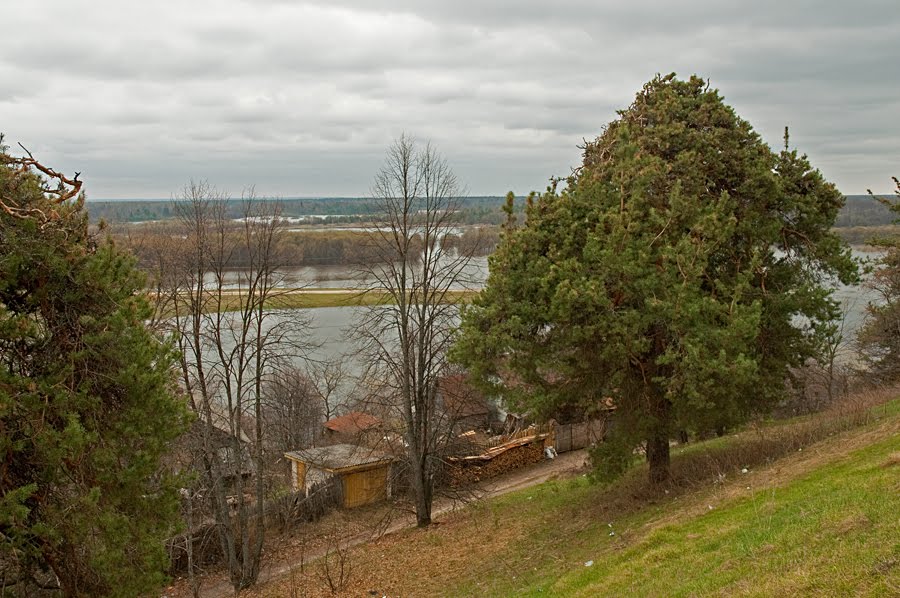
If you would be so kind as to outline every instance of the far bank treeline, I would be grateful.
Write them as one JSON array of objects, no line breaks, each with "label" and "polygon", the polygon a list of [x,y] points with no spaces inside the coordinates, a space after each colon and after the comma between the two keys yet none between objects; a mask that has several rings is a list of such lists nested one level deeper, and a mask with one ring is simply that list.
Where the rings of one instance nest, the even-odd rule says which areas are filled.
[{"label": "far bank treeline", "polygon": [[[278,199],[284,218],[303,219],[305,224],[337,225],[369,222],[377,212],[377,207],[369,198],[331,198],[297,199]],[[90,220],[95,223],[102,221],[109,223],[143,223],[170,220],[177,216],[171,200],[89,200],[87,204]],[[843,229],[892,226],[894,217],[886,207],[868,195],[849,195],[835,222],[835,227]],[[504,198],[493,196],[459,198],[458,223],[464,225],[501,225],[507,220],[503,210]],[[242,210],[240,198],[227,202],[231,218],[240,218]],[[862,230],[860,239],[850,239],[849,242],[864,242],[868,233]],[[517,211],[521,213],[523,202],[516,202]]]},{"label": "far bank treeline", "polygon": [[[285,237],[283,266],[349,266],[375,263],[381,251],[371,245],[371,239],[361,231],[339,229],[340,225],[367,224],[377,217],[377,207],[368,198],[317,198],[313,199],[277,199],[282,217],[299,226]],[[167,240],[176,233],[177,209],[171,200],[113,200],[109,201],[88,201],[87,206],[92,223],[109,223],[113,238],[123,243],[135,253],[144,269],[156,261],[158,250],[169,245]],[[502,210],[503,200],[496,197],[481,196],[461,198],[454,220],[462,227],[478,226],[478,229],[466,229],[445,239],[445,245],[477,257],[490,255],[499,243],[500,228],[506,217]],[[875,239],[895,238],[898,234],[889,209],[868,195],[849,195],[834,224],[838,236],[851,245],[868,245]],[[242,199],[226,200],[229,217],[237,220],[242,217]],[[234,255],[231,267],[239,268],[247,256]],[[329,231],[304,229],[303,224],[333,227]],[[516,211],[521,217],[524,202],[516,202]]]},{"label": "far bank treeline", "polygon": [[[369,222],[378,214],[379,206],[376,201],[369,198],[278,198],[284,218],[299,219],[308,224],[349,224]],[[148,199],[144,200],[89,200],[87,204],[90,220],[95,223],[102,220],[111,223],[133,223],[174,219],[178,213],[171,200]],[[457,197],[459,225],[483,224],[500,225],[506,218],[502,210],[504,198],[495,196]],[[226,202],[230,218],[242,217],[242,203],[240,199],[233,199]]]},{"label": "far bank treeline", "polygon": [[[336,228],[328,230],[298,230],[288,231],[277,237],[279,266],[303,267],[308,266],[353,266],[377,263],[384,254],[384,248],[377,245],[378,238],[360,230],[343,230]],[[110,235],[115,242],[130,249],[138,259],[139,265],[144,270],[152,269],[162,254],[171,254],[177,245],[174,241],[182,234],[177,219],[136,225],[113,225]],[[454,249],[463,254],[473,256],[486,256],[493,252],[499,240],[500,230],[494,227],[469,227],[442,237],[441,244],[446,249]],[[235,250],[229,254],[227,268],[241,268],[246,266],[250,259],[240,244],[235,244]],[[424,243],[419,235],[412,238],[411,251],[417,256],[421,255]],[[240,221],[234,220],[232,235],[241,235]]]}]

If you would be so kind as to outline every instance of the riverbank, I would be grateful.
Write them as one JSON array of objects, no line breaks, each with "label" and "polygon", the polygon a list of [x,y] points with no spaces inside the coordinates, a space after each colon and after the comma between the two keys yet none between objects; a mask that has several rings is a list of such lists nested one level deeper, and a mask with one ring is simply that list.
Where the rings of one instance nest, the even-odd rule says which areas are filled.
[{"label": "riverbank", "polygon": [[[323,308],[330,307],[357,307],[395,304],[392,294],[382,290],[375,290],[336,288],[283,288],[272,291],[270,299],[264,305],[265,309],[273,310]],[[246,299],[246,294],[238,290],[223,291],[220,300],[212,300],[207,303],[207,313],[218,312],[238,311]],[[442,304],[457,304],[469,302],[478,294],[478,290],[450,290],[443,297]],[[173,306],[165,306],[163,309],[164,317],[172,317],[176,314]],[[151,294],[151,301],[155,299]]]}]

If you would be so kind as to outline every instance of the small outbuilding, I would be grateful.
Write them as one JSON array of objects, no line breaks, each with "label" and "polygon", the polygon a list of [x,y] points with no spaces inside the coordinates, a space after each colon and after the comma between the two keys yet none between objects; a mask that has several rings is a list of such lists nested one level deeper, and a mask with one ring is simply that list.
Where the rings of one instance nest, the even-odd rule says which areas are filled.
[{"label": "small outbuilding", "polygon": [[325,441],[331,444],[339,444],[343,443],[373,445],[377,444],[382,438],[382,423],[380,419],[370,414],[358,411],[354,411],[328,420],[323,424],[323,433]]},{"label": "small outbuilding", "polygon": [[298,450],[285,453],[291,464],[292,483],[295,491],[303,491],[308,494],[313,487],[332,478],[337,478],[341,485],[342,507],[351,508],[379,501],[390,497],[390,472],[393,459],[391,455],[363,446],[347,444],[337,444],[329,446]]}]

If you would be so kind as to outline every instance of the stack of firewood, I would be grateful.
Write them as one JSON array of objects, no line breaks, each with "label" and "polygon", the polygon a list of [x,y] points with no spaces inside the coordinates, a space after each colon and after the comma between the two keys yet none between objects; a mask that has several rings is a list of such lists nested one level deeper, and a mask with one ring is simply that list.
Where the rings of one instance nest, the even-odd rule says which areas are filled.
[{"label": "stack of firewood", "polygon": [[541,439],[527,444],[513,447],[503,451],[495,453],[488,458],[459,460],[451,464],[448,472],[449,484],[454,487],[464,486],[480,482],[534,463],[538,463],[544,459],[544,444]]}]

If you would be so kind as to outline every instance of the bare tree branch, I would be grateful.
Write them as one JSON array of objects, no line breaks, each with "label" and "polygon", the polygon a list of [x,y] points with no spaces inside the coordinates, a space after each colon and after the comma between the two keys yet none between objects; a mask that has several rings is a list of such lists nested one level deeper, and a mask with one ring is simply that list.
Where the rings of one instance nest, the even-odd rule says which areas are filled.
[{"label": "bare tree branch", "polygon": [[425,526],[431,523],[431,505],[443,452],[452,435],[452,420],[440,406],[438,386],[448,367],[446,353],[453,338],[458,316],[458,307],[447,303],[450,291],[471,288],[474,281],[467,277],[474,250],[465,251],[443,247],[442,241],[455,232],[460,186],[451,169],[430,143],[420,146],[404,134],[388,150],[384,165],[373,181],[372,196],[380,205],[380,217],[368,232],[376,260],[361,267],[364,275],[375,282],[372,288],[391,297],[391,305],[376,306],[363,310],[354,323],[354,337],[366,364],[365,378],[380,385],[377,393],[402,423],[411,486],[415,500],[418,525]]}]

